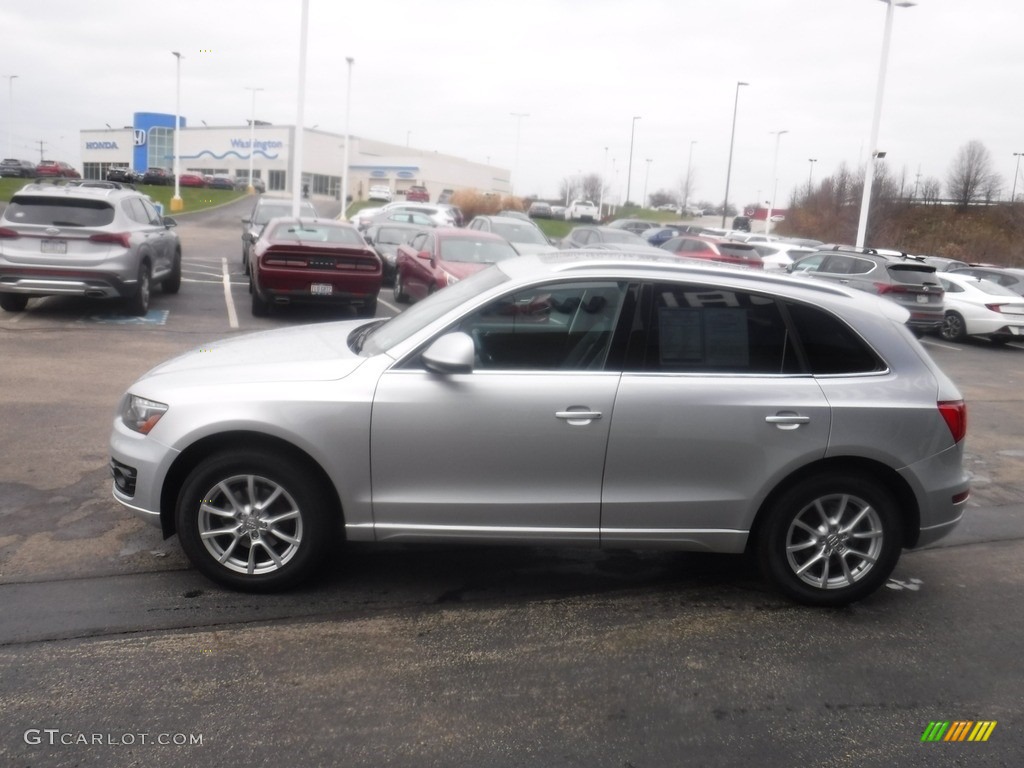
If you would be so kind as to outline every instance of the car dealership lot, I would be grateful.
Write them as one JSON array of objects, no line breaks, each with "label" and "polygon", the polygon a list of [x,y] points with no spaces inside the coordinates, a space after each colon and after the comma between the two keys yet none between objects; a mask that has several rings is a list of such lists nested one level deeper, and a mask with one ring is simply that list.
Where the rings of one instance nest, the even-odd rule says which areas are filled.
[{"label": "car dealership lot", "polygon": [[[176,542],[137,521],[111,499],[106,447],[113,410],[124,387],[159,361],[219,337],[277,326],[334,319],[340,312],[293,308],[265,320],[250,316],[238,224],[247,203],[181,219],[184,282],[178,296],[153,295],[151,317],[126,319],[104,304],[60,297],[36,303],[23,315],[0,315],[0,407],[5,425],[0,482],[0,593],[7,617],[0,632],[0,763],[129,765],[124,748],[31,745],[22,736],[31,727],[79,733],[150,730],[206,734],[203,750],[184,761],[232,765],[312,754],[312,765],[671,765],[684,753],[701,765],[767,764],[939,765],[984,755],[1004,764],[1024,746],[1024,681],[1014,650],[1024,628],[1019,600],[1024,506],[1024,347],[926,340],[927,349],[964,392],[970,407],[966,463],[974,475],[974,494],[963,528],[937,548],[904,556],[887,590],[852,608],[834,612],[803,609],[776,596],[736,557],[527,548],[358,549],[330,567],[324,579],[297,592],[260,597],[221,591],[186,567]],[[985,745],[920,745],[921,731],[937,719],[993,719],[1000,723]],[[227,705],[235,715],[230,730],[214,715]],[[152,755],[170,765],[183,761],[166,751]],[[378,316],[396,311],[381,301]]]}]

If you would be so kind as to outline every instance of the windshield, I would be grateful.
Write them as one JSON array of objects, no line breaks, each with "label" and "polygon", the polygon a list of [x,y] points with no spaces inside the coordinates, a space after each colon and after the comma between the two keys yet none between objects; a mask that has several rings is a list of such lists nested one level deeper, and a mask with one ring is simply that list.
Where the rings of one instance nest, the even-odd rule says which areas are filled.
[{"label": "windshield", "polygon": [[[259,205],[253,223],[262,225],[274,218],[291,216],[292,206],[290,202],[268,205]],[[300,204],[300,216],[307,217],[316,217],[316,211],[309,202]]]},{"label": "windshield", "polygon": [[402,245],[408,242],[420,230],[394,227],[381,227],[375,237],[375,241],[380,244]]},{"label": "windshield", "polygon": [[525,223],[521,224],[517,223],[492,222],[492,228],[495,233],[503,237],[511,242],[524,243],[546,244],[546,240],[539,230],[532,224]]},{"label": "windshield", "polygon": [[370,356],[385,352],[460,305],[508,280],[507,275],[496,267],[491,267],[447,287],[429,296],[377,328],[363,340],[362,347],[354,351]]},{"label": "windshield", "polygon": [[611,230],[606,230],[603,235],[603,240],[607,242],[623,243],[627,244],[648,246],[648,243],[638,236],[626,230],[619,231]]},{"label": "windshield", "polygon": [[451,262],[486,263],[493,263],[515,257],[519,255],[508,243],[500,241],[487,239],[457,238],[452,237],[442,239],[440,245],[440,255],[443,260]]}]

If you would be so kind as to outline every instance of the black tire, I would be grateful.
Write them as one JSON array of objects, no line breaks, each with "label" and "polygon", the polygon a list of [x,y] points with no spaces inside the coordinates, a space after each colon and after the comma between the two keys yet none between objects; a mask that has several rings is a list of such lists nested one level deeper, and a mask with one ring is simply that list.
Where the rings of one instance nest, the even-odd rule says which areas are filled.
[{"label": "black tire", "polygon": [[902,547],[902,532],[898,507],[891,493],[866,476],[833,470],[800,482],[782,494],[767,510],[755,544],[760,566],[765,576],[779,591],[800,603],[816,606],[841,606],[862,599],[879,589],[889,577],[899,558]]},{"label": "black tire", "polygon": [[252,315],[256,317],[268,317],[271,313],[271,304],[260,296],[258,292],[250,281],[251,307]]},{"label": "black tire", "polygon": [[5,293],[0,295],[0,306],[4,311],[13,312],[20,312],[25,310],[29,297],[24,295],[16,294],[9,294]]},{"label": "black tire", "polygon": [[966,324],[964,318],[958,313],[954,311],[946,311],[940,331],[941,337],[948,341],[959,341],[965,338],[966,334]]},{"label": "black tire", "polygon": [[400,272],[396,271],[393,284],[393,292],[394,298],[397,303],[408,303],[410,299],[408,295],[405,291]]},{"label": "black tire", "polygon": [[161,287],[162,292],[168,294],[177,294],[180,289],[182,278],[181,254],[179,250],[175,255],[171,271],[169,275],[162,280]]},{"label": "black tire", "polygon": [[239,449],[215,454],[206,459],[189,474],[182,486],[175,510],[177,530],[183,550],[196,568],[209,578],[232,589],[254,592],[266,592],[293,587],[309,577],[323,562],[332,544],[341,544],[332,520],[333,512],[319,478],[299,461],[286,454],[255,449]]},{"label": "black tire", "polygon": [[152,286],[151,268],[148,261],[143,260],[139,269],[137,288],[133,296],[128,299],[128,310],[132,315],[143,316],[147,314],[150,302]]},{"label": "black tire", "polygon": [[368,318],[372,319],[376,316],[378,301],[378,297],[376,296],[366,300],[362,306],[356,308],[356,313],[359,318]]}]

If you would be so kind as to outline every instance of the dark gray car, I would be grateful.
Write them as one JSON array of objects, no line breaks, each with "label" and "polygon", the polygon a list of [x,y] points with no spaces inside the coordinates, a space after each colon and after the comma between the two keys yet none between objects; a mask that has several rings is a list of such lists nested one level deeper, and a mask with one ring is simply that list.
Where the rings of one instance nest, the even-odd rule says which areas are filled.
[{"label": "dark gray car", "polygon": [[917,333],[936,332],[944,321],[944,291],[937,277],[935,267],[912,257],[886,255],[871,251],[827,250],[814,253],[793,263],[787,270],[793,274],[806,275],[829,280],[890,299],[907,309],[911,314],[906,324]]},{"label": "dark gray car", "polygon": [[[292,202],[291,198],[261,196],[257,200],[250,215],[242,220],[242,261],[245,274],[250,274],[249,259],[251,246],[259,237],[265,225],[273,218],[288,217],[292,216]],[[317,211],[309,200],[301,200],[299,214],[300,218],[318,218]]]}]

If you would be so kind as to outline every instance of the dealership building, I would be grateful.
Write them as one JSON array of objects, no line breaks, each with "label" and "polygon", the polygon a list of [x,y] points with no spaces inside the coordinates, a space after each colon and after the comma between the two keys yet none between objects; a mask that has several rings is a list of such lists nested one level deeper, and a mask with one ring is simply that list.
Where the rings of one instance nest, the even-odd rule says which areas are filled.
[{"label": "dealership building", "polygon": [[[314,129],[303,129],[301,163],[294,152],[298,130],[293,126],[263,124],[220,127],[191,127],[181,118],[179,171],[248,179],[251,157],[254,177],[262,179],[268,191],[290,191],[293,176],[301,170],[302,183],[314,195],[338,198],[344,162],[345,136]],[[485,193],[510,194],[510,170],[449,155],[352,136],[349,152],[348,195],[355,201],[366,199],[370,186],[386,186],[397,196],[413,185],[425,185],[434,201],[442,190],[474,189]],[[175,115],[137,111],[132,127],[81,130],[81,153],[84,179],[103,179],[112,167],[128,167],[140,173],[153,166],[173,169]]]}]

